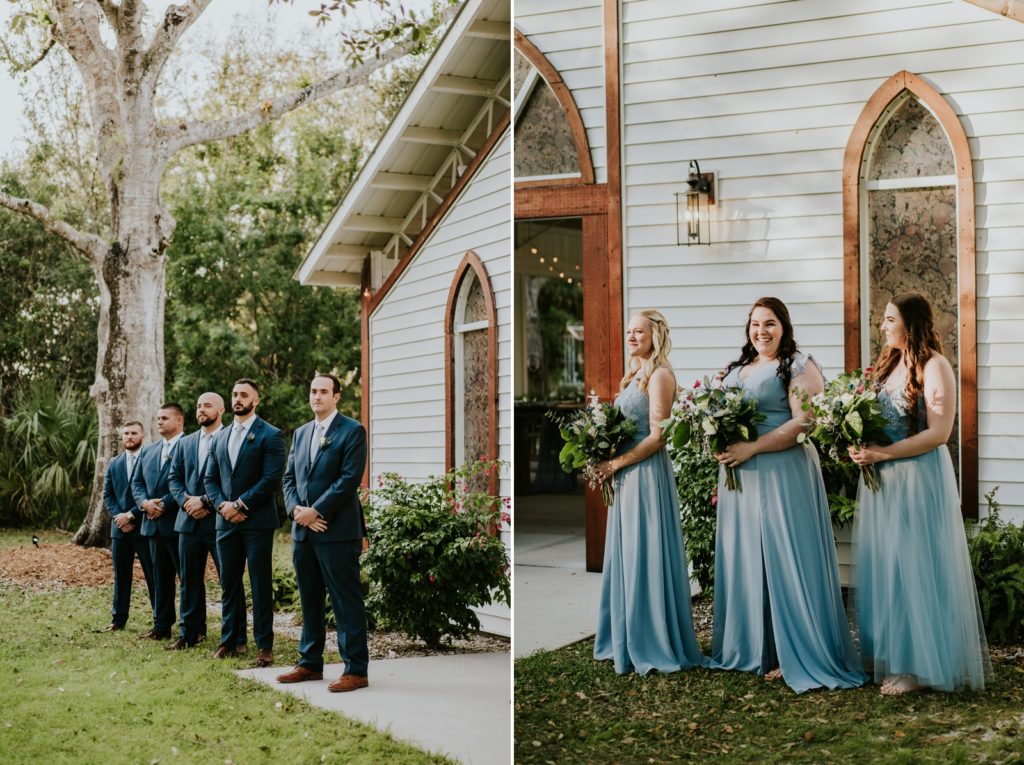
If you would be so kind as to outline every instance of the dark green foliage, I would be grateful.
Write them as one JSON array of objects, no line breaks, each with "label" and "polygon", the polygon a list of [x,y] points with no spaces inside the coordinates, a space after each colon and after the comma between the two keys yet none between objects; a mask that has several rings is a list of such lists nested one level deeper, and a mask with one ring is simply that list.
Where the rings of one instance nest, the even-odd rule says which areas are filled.
[{"label": "dark green foliage", "polygon": [[[361,156],[340,130],[329,130],[310,124],[300,126],[293,137],[295,153],[285,156],[275,144],[281,138],[270,125],[236,139],[227,147],[208,147],[193,156],[174,196],[178,227],[168,256],[167,359],[168,397],[188,405],[207,389],[228,396],[235,379],[245,376],[257,380],[261,388],[260,416],[289,431],[308,419],[308,385],[315,371],[332,371],[344,380],[359,369],[360,307],[358,290],[302,286],[292,277],[319,227],[350,181]],[[359,411],[359,386],[347,385],[342,392],[341,410],[353,416]]]},{"label": "dark green foliage", "polygon": [[830,512],[833,523],[841,528],[852,521],[858,507],[858,503],[856,497],[860,471],[857,465],[850,460],[834,460],[826,455],[822,456],[820,452],[822,473],[828,498]]},{"label": "dark green foliage", "polygon": [[714,568],[717,490],[719,464],[714,458],[705,456],[700,448],[691,442],[686,442],[677,448],[670,444],[670,456],[672,460],[678,494],[682,527],[688,560],[693,569],[693,574],[703,591],[710,596],[714,585]]},{"label": "dark green foliage", "polygon": [[0,423],[0,525],[9,526],[33,525],[72,528],[84,518],[90,497],[98,429],[96,414],[85,392],[68,385],[60,390],[50,381],[39,381],[17,391]]},{"label": "dark green foliage", "polygon": [[[98,292],[89,264],[72,254],[70,246],[47,232],[37,222],[4,209],[0,214],[0,324],[0,402],[9,404],[15,389],[31,381],[61,381],[83,388],[90,384],[95,374]],[[24,176],[31,163],[25,162],[23,167],[4,169],[0,181],[0,189],[18,197],[30,196],[46,204],[53,204],[57,190],[34,181],[31,187],[16,180],[15,173]]]},{"label": "dark green foliage", "polygon": [[984,494],[988,504],[988,516],[981,522],[969,522],[968,545],[983,619],[987,637],[992,644],[1016,644],[1024,641],[1024,529],[999,519],[1000,503],[994,498],[999,486]]},{"label": "dark green foliage", "polygon": [[507,501],[487,493],[471,491],[481,478],[500,468],[500,462],[478,461],[422,483],[410,482],[393,473],[385,474],[371,495],[367,519],[371,543],[361,562],[371,585],[366,605],[380,627],[400,631],[423,640],[430,647],[439,647],[445,638],[464,637],[481,625],[471,608],[495,601],[509,603],[511,598],[508,555],[504,544],[494,532]]}]

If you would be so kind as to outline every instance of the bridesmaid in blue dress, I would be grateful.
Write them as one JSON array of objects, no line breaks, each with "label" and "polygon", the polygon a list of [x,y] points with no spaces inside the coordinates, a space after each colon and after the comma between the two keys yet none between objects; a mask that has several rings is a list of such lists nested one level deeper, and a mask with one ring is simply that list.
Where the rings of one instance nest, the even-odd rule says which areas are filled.
[{"label": "bridesmaid in blue dress", "polygon": [[877,493],[866,489],[862,480],[858,489],[859,510],[853,532],[855,575],[851,609],[857,618],[861,649],[885,695],[901,695],[927,686],[936,690],[983,689],[990,670],[987,648],[961,514],[957,485],[947,442],[952,430],[957,398],[955,377],[934,327],[932,306],[922,294],[907,293],[895,296],[887,306],[881,327],[886,343],[873,372],[892,444],[849,450],[854,461],[861,465],[876,464],[881,487]]},{"label": "bridesmaid in blue dress", "polygon": [[634,670],[643,676],[654,670],[667,673],[705,665],[692,625],[691,598],[674,475],[659,423],[669,416],[677,385],[668,358],[671,345],[666,319],[657,310],[646,309],[632,317],[626,334],[630,363],[615,403],[638,426],[632,443],[624,445],[613,459],[597,464],[596,471],[602,480],[613,480],[614,499],[608,514],[600,600],[594,655],[599,660],[610,659],[620,675]]},{"label": "bridesmaid in blue dress", "polygon": [[[752,397],[767,420],[758,425],[758,439],[734,444],[717,457],[721,465],[718,488],[712,668],[757,672],[772,681],[781,677],[797,693],[816,688],[848,688],[862,685],[867,679],[853,643],[841,594],[830,516],[817,453],[812,447],[797,445],[797,437],[805,428],[806,416],[801,399],[788,393],[794,385],[814,395],[825,385],[817,362],[798,351],[788,310],[779,299],[768,297],[757,300],[748,317],[745,344],[738,359],[730,364],[723,384],[741,386],[746,396]],[[732,492],[726,487],[724,466],[735,466],[741,489]]]}]

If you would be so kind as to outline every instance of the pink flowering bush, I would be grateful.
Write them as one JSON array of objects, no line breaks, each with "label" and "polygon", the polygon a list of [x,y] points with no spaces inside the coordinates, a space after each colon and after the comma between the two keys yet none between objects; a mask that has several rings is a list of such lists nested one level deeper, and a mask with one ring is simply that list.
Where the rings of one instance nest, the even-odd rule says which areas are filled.
[{"label": "pink flowering bush", "polygon": [[399,630],[435,648],[479,629],[479,620],[471,608],[493,602],[511,603],[511,584],[507,550],[496,532],[500,523],[510,521],[508,498],[493,495],[486,489],[491,479],[507,466],[503,462],[480,459],[423,482],[409,481],[394,473],[386,473],[376,480],[366,507],[369,544],[361,563],[370,584],[366,607],[380,628]]}]

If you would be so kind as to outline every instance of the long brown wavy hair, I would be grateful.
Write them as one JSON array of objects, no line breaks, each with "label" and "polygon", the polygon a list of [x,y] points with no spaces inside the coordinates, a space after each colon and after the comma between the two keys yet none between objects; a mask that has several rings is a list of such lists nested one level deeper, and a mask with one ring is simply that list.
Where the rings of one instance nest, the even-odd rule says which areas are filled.
[{"label": "long brown wavy hair", "polygon": [[793,327],[787,306],[779,299],[774,297],[763,297],[755,302],[748,313],[748,319],[745,326],[745,344],[741,347],[740,357],[730,363],[726,369],[726,375],[734,368],[746,366],[757,358],[758,353],[750,339],[749,334],[752,312],[760,306],[773,312],[782,326],[783,332],[777,354],[778,362],[777,376],[780,380],[784,390],[788,392],[792,376],[791,370],[793,358],[799,349],[795,340]]},{"label": "long brown wavy hair", "polygon": [[652,325],[652,352],[650,357],[644,360],[634,357],[630,357],[626,372],[620,384],[620,390],[624,389],[633,378],[637,376],[637,388],[646,392],[650,378],[655,370],[662,365],[671,367],[668,357],[672,347],[667,321],[663,315],[655,309],[643,309],[633,315],[645,317]]},{"label": "long brown wavy hair", "polygon": [[935,328],[933,307],[927,297],[917,292],[906,292],[892,297],[890,303],[896,307],[902,319],[907,337],[906,346],[903,350],[884,346],[875,363],[872,375],[876,387],[881,386],[903,359],[908,371],[904,389],[910,415],[910,433],[918,432],[918,418],[916,414],[919,400],[923,390],[923,368],[933,354],[943,354],[941,338]]}]

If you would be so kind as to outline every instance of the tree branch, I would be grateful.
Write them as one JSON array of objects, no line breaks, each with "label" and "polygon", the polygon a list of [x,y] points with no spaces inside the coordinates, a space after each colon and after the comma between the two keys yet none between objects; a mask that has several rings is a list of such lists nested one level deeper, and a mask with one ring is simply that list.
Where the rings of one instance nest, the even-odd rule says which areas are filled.
[{"label": "tree branch", "polygon": [[171,5],[166,10],[164,16],[157,29],[146,53],[147,68],[154,78],[154,82],[160,71],[181,37],[205,11],[212,0],[189,0],[181,5]]},{"label": "tree branch", "polygon": [[50,209],[31,200],[12,196],[4,192],[0,192],[0,206],[34,219],[48,231],[62,238],[89,259],[94,261],[102,259],[108,248],[106,242],[96,235],[80,231],[70,224],[57,218]]},{"label": "tree branch", "polygon": [[[379,52],[375,58],[362,62],[353,69],[340,70],[313,84],[296,91],[263,102],[258,108],[237,116],[191,124],[181,120],[176,124],[167,124],[161,127],[161,132],[167,143],[167,157],[172,156],[181,149],[200,143],[228,138],[244,133],[264,123],[269,122],[305,104],[310,103],[344,89],[365,83],[377,71],[409,54],[422,44],[422,40],[410,37]],[[462,5],[455,3],[443,12],[437,21],[437,26],[445,26],[456,14]]]},{"label": "tree branch", "polygon": [[318,82],[288,94],[263,102],[258,108],[237,116],[191,124],[183,122],[176,125],[162,127],[163,131],[168,140],[169,156],[186,147],[200,143],[228,138],[244,133],[264,123],[269,122],[299,107],[344,89],[365,83],[373,73],[408,54],[419,45],[419,41],[407,40],[393,46],[371,61],[363,62],[354,69],[335,72]]},{"label": "tree branch", "polygon": [[52,27],[50,27],[46,41],[42,49],[35,57],[28,61],[23,62],[18,60],[7,44],[5,39],[0,36],[0,44],[3,48],[4,56],[16,71],[25,72],[29,71],[41,62],[53,47],[56,41],[53,34]]}]

